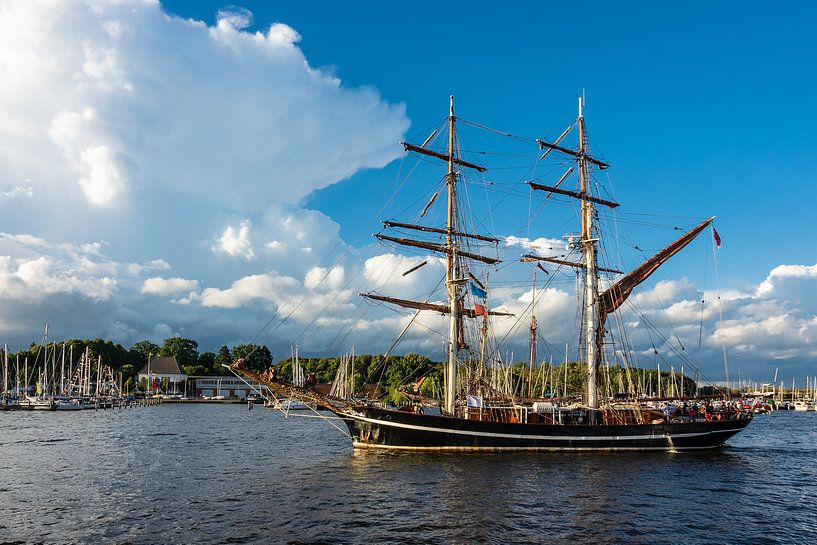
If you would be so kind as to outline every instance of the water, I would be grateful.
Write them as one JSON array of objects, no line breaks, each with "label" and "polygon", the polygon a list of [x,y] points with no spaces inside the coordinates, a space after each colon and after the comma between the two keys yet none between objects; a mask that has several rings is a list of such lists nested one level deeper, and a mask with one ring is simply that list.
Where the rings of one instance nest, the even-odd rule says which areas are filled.
[{"label": "water", "polygon": [[349,440],[322,420],[289,417],[259,407],[204,405],[168,405],[156,407],[74,413],[0,412],[0,543],[320,543],[517,543],[769,544],[813,543],[817,537],[817,455],[817,414],[782,412],[760,416],[724,450],[692,453],[586,454],[425,454],[352,451]]}]

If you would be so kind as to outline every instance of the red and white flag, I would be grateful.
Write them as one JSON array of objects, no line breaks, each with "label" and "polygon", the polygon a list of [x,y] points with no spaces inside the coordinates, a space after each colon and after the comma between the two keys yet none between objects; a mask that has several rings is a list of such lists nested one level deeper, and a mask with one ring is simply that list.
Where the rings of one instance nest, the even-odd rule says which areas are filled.
[{"label": "red and white flag", "polygon": [[717,248],[721,248],[721,238],[718,233],[716,229],[713,226],[713,237]]}]

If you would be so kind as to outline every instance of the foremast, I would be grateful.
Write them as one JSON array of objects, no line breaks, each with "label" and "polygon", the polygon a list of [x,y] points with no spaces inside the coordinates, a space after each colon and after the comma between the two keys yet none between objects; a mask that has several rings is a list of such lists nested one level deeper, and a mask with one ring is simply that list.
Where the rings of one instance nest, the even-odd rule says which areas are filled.
[{"label": "foremast", "polygon": [[581,249],[583,256],[585,274],[584,291],[584,333],[588,373],[587,396],[586,405],[592,409],[598,408],[597,370],[599,366],[601,332],[599,331],[598,304],[597,238],[595,236],[593,221],[594,217],[594,204],[587,198],[589,181],[588,160],[585,129],[583,115],[583,97],[578,98],[578,117],[577,122],[579,133],[579,147],[578,160],[580,183],[582,229],[581,234]]},{"label": "foremast", "polygon": [[[479,315],[513,315],[484,308],[477,315],[477,308],[465,308],[463,287],[470,273],[461,264],[462,260],[472,260],[493,265],[499,263],[499,259],[465,251],[460,248],[461,238],[498,244],[500,239],[460,230],[457,205],[457,189],[458,167],[467,168],[482,172],[486,171],[485,167],[464,160],[457,156],[456,127],[452,94],[449,98],[449,133],[447,154],[427,148],[437,131],[433,132],[421,146],[402,141],[405,150],[445,161],[448,167],[445,179],[447,190],[447,208],[445,229],[393,221],[384,221],[384,227],[439,234],[444,236],[444,244],[378,234],[374,235],[379,240],[445,254],[447,305],[388,297],[371,293],[359,293],[363,297],[419,310],[429,310],[449,314],[449,329],[447,355],[444,376],[444,390],[443,409],[446,414],[454,415],[457,386],[458,351],[465,347],[463,317],[475,318]],[[422,218],[437,196],[436,192],[421,213]],[[407,271],[405,276],[417,268]]]},{"label": "foremast", "polygon": [[460,296],[456,270],[456,240],[454,236],[456,229],[456,174],[454,168],[454,149],[455,121],[453,102],[453,94],[450,99],[448,153],[447,192],[446,257],[446,282],[449,304],[449,335],[448,358],[446,367],[445,380],[444,408],[446,413],[453,415],[455,408],[458,354],[458,338],[459,302]]}]

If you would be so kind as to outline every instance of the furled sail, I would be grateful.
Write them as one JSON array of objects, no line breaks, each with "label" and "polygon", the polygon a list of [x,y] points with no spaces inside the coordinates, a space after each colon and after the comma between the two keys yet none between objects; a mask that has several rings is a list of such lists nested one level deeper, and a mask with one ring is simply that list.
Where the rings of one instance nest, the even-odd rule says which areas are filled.
[{"label": "furled sail", "polygon": [[[550,257],[531,255],[533,254],[523,254],[520,259],[521,262],[528,262],[543,261],[553,263],[570,267],[583,269],[587,266],[583,263],[573,262]],[[609,272],[617,274],[623,274],[622,271],[615,269],[600,267],[596,267],[596,271]]]},{"label": "furled sail", "polygon": [[597,166],[602,170],[609,168],[609,164],[603,162],[590,156],[585,153],[572,150],[555,144],[549,143],[543,140],[537,140],[541,149],[546,149],[558,151],[578,158],[582,155],[586,161]]},{"label": "furled sail", "polygon": [[[401,142],[406,151],[411,151],[425,155],[435,157],[444,161],[449,161],[449,155],[444,154],[405,142]],[[483,166],[468,162],[455,157],[450,160],[455,164],[473,169],[479,172],[485,172],[487,169]]]},{"label": "furled sail", "polygon": [[572,197],[578,199],[603,205],[612,208],[620,206],[618,203],[596,197],[591,196],[586,193],[561,189],[555,186],[550,186],[539,184],[532,182],[528,182],[530,187],[535,190],[544,191]]},{"label": "furled sail", "polygon": [[[387,227],[392,227],[409,229],[426,232],[430,232],[442,234],[449,234],[446,229],[437,228],[419,225],[390,221],[384,221],[383,224]],[[496,244],[500,242],[499,238],[457,231],[451,231],[451,236],[460,236],[493,243]]]},{"label": "furled sail", "polygon": [[[430,303],[390,297],[369,293],[360,293],[359,295],[369,299],[394,304],[406,308],[434,311],[443,314],[449,313],[449,306],[446,304]],[[476,318],[475,309],[459,308],[459,314],[472,318]],[[487,314],[497,316],[512,316],[514,314],[497,311],[489,311]]]},{"label": "furled sail", "polygon": [[[375,238],[403,245],[415,247],[446,254],[450,253],[448,249],[445,245],[408,239],[392,237],[376,233]],[[457,251],[458,256],[483,262],[490,264],[497,264],[501,260],[463,251]]]}]

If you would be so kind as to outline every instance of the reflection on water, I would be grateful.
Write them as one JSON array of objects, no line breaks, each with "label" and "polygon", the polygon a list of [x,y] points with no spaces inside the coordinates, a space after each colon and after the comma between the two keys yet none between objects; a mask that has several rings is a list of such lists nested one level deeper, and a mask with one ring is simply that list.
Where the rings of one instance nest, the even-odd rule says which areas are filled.
[{"label": "reflection on water", "polygon": [[0,541],[51,543],[565,543],[803,543],[817,535],[814,497],[817,414],[778,413],[758,418],[724,450],[707,452],[616,454],[605,453],[437,454],[353,451],[347,438],[319,419],[289,418],[270,410],[247,411],[243,406],[184,405],[79,413],[0,413]]}]

